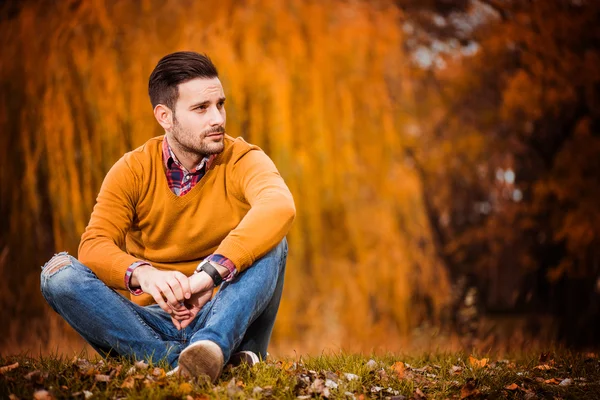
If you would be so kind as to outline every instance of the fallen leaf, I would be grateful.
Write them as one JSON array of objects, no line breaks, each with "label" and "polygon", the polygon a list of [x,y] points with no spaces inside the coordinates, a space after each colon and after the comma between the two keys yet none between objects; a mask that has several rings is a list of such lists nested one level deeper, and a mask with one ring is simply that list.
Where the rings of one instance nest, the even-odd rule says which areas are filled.
[{"label": "fallen leaf", "polygon": [[464,386],[461,388],[460,395],[460,400],[464,399],[480,394],[480,390],[476,388],[476,383],[473,379],[468,379]]},{"label": "fallen leaf", "polygon": [[95,375],[95,380],[98,382],[109,382],[111,378],[110,377],[109,375],[100,374],[96,374],[98,375]]},{"label": "fallen leaf", "polygon": [[426,395],[422,392],[420,388],[416,388],[414,395],[416,400],[421,400],[426,399]]},{"label": "fallen leaf", "polygon": [[25,375],[24,378],[31,381],[36,383],[37,384],[41,385],[43,384],[45,379],[47,378],[48,374],[47,372],[43,373],[39,370],[34,370]]},{"label": "fallen leaf", "polygon": [[542,364],[535,367],[534,368],[534,369],[545,370],[549,370],[555,368],[547,364]]},{"label": "fallen leaf", "polygon": [[349,381],[356,380],[360,379],[359,378],[359,376],[351,373],[344,373],[345,378]]},{"label": "fallen leaf", "polygon": [[558,384],[562,381],[560,380],[555,378],[551,378],[551,379],[544,380],[544,383],[549,384]]},{"label": "fallen leaf", "polygon": [[259,386],[255,386],[257,387],[254,387],[252,391],[253,395],[256,395],[263,392],[265,390],[261,387]]},{"label": "fallen leaf", "polygon": [[193,388],[191,384],[187,382],[184,382],[180,384],[178,388],[178,392],[183,395],[187,395],[192,392]]},{"label": "fallen leaf", "polygon": [[473,367],[480,368],[485,367],[489,360],[488,358],[477,359],[477,358],[470,356],[469,355],[469,360],[468,358],[469,364]]},{"label": "fallen leaf", "polygon": [[567,378],[563,380],[559,383],[559,386],[567,386],[571,385],[573,381],[571,380],[573,379]]},{"label": "fallen leaf", "polygon": [[83,392],[85,399],[88,399],[93,396],[93,393],[90,391],[84,390]]},{"label": "fallen leaf", "polygon": [[325,381],[325,385],[327,388],[336,389],[338,388],[338,384],[334,381],[330,379],[326,379]]},{"label": "fallen leaf", "polygon": [[142,370],[146,370],[148,368],[148,364],[144,361],[138,361],[136,362],[135,362],[134,366],[138,369]]},{"label": "fallen leaf", "polygon": [[35,392],[34,391],[33,398],[36,400],[49,400],[53,399],[53,398],[49,392],[45,390],[39,390]]},{"label": "fallen leaf", "polygon": [[322,379],[318,378],[314,380],[309,389],[310,393],[322,394],[323,392],[326,388],[325,383]]},{"label": "fallen leaf", "polygon": [[152,374],[154,376],[158,378],[162,378],[166,376],[164,369],[156,367],[156,368],[153,369]]},{"label": "fallen leaf", "polygon": [[511,384],[506,386],[503,388],[511,391],[517,390],[520,387],[515,383],[513,383]]},{"label": "fallen leaf", "polygon": [[3,374],[10,371],[15,369],[19,367],[19,363],[17,362],[15,362],[15,363],[1,367],[0,368],[0,374]]},{"label": "fallen leaf", "polygon": [[133,389],[135,385],[135,381],[134,377],[130,376],[123,381],[123,382],[120,387],[123,389]]},{"label": "fallen leaf", "polygon": [[391,366],[391,370],[396,374],[398,378],[402,379],[404,377],[405,369],[406,369],[404,363],[399,361],[398,361]]},{"label": "fallen leaf", "polygon": [[457,375],[462,373],[463,369],[461,366],[457,366],[455,365],[451,367],[449,371],[451,375]]},{"label": "fallen leaf", "polygon": [[375,360],[371,359],[366,363],[366,367],[371,370],[377,368],[377,362]]}]

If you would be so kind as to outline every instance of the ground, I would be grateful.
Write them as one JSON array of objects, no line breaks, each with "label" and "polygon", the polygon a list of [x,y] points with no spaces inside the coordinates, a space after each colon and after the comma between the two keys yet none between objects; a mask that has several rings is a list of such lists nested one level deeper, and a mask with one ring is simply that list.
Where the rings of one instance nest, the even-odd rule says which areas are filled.
[{"label": "ground", "polygon": [[545,353],[525,354],[499,359],[490,355],[446,354],[366,356],[341,353],[291,359],[270,360],[251,367],[244,365],[232,369],[228,368],[214,385],[203,379],[190,380],[175,376],[166,376],[165,364],[87,358],[84,354],[71,358],[60,356],[38,357],[0,355],[0,398],[24,398],[47,399],[55,398],[108,399],[130,398],[135,399],[210,399],[217,398],[292,399],[326,398],[361,399],[371,398],[386,399],[479,399],[483,398],[530,399],[600,399],[600,361],[596,353],[559,350]]}]

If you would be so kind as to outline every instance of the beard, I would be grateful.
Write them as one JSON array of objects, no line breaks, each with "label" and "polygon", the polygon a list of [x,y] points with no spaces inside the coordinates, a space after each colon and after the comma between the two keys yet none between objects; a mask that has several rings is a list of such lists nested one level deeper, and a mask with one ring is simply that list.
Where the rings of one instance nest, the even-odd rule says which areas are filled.
[{"label": "beard", "polygon": [[202,156],[208,156],[222,152],[224,148],[224,137],[221,137],[218,141],[211,137],[207,137],[207,135],[218,133],[225,134],[225,128],[221,126],[205,130],[199,134],[195,134],[189,129],[182,127],[175,117],[171,133],[173,138],[178,142],[182,150],[186,152]]}]

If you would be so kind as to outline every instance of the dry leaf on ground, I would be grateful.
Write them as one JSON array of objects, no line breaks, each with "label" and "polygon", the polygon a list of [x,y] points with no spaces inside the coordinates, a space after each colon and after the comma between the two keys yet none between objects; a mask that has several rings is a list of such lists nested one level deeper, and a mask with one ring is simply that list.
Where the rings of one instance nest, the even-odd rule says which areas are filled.
[{"label": "dry leaf on ground", "polygon": [[489,360],[489,358],[486,358],[478,359],[472,356],[469,356],[469,360],[468,358],[469,364],[473,367],[480,368],[485,367]]},{"label": "dry leaf on ground", "polygon": [[460,400],[464,399],[477,395],[481,393],[479,389],[476,388],[477,384],[477,381],[471,378],[469,378],[461,389],[460,394]]},{"label": "dry leaf on ground", "polygon": [[133,389],[135,385],[135,381],[134,377],[128,376],[123,382],[120,387],[123,389]]},{"label": "dry leaf on ground", "polygon": [[398,378],[402,379],[404,377],[405,369],[406,369],[404,363],[399,361],[398,361],[391,366],[391,370],[396,374]]},{"label": "dry leaf on ground", "polygon": [[549,384],[558,384],[562,381],[561,380],[554,378],[550,378],[552,379],[548,379],[544,380],[544,383]]},{"label": "dry leaf on ground", "polygon": [[35,392],[34,391],[33,398],[36,400],[52,400],[53,398],[50,393],[46,390],[39,390]]},{"label": "dry leaf on ground", "polygon": [[414,391],[414,396],[416,400],[421,400],[426,399],[426,395],[422,392],[420,388],[416,388],[415,393]]},{"label": "dry leaf on ground", "polygon": [[3,374],[7,372],[15,369],[19,367],[19,363],[17,362],[15,362],[15,363],[1,367],[0,368],[0,374]]}]

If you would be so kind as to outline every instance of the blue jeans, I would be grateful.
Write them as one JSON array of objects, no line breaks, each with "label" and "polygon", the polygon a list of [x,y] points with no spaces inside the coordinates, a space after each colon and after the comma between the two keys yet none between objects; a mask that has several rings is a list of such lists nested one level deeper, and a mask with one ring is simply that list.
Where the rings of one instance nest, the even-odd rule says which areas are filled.
[{"label": "blue jeans", "polygon": [[[142,306],[135,304],[107,286],[93,272],[74,257],[67,255],[71,262],[59,268],[45,269],[54,259],[54,257],[42,267],[41,280],[41,291],[48,304],[59,314],[100,354],[105,357],[116,355],[140,360],[144,359],[155,362],[164,358],[174,369],[178,364],[178,357],[181,351],[191,343],[201,340],[211,340],[220,346],[226,363],[234,351],[249,350],[265,359],[283,288],[284,274],[288,248],[285,237],[277,246],[230,282],[222,283],[217,293],[201,310],[189,326],[180,331],[175,328],[168,313],[164,312],[158,305]],[[54,256],[66,256],[65,251]]]}]

